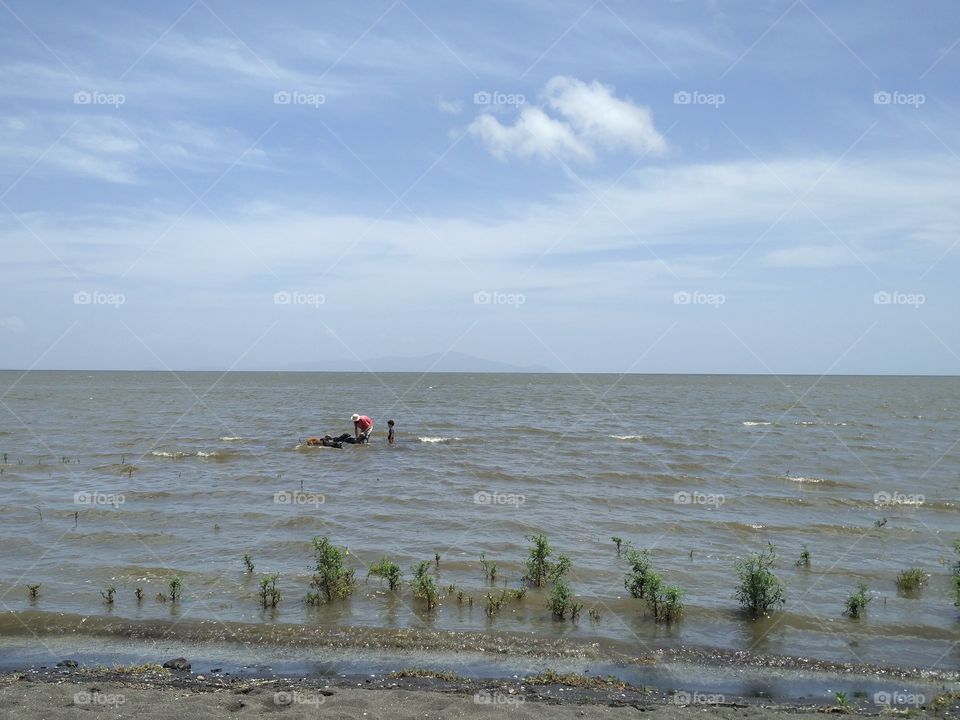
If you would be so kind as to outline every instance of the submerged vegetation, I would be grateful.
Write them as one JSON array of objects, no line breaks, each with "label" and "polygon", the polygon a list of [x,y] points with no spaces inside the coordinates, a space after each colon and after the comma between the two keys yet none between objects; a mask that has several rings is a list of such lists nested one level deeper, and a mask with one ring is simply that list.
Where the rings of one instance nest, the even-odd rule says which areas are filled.
[{"label": "submerged vegetation", "polygon": [[850,594],[846,601],[844,614],[854,619],[859,619],[865,612],[867,606],[873,599],[869,592],[869,589],[865,583],[859,581],[856,591]]},{"label": "submerged vegetation", "polygon": [[391,561],[386,557],[382,557],[378,562],[370,567],[368,571],[368,576],[374,576],[387,581],[390,591],[395,591],[399,589],[402,583],[402,572],[399,564]]},{"label": "submerged vegetation", "polygon": [[811,554],[806,545],[804,545],[799,557],[799,558],[796,562],[797,567],[809,568],[811,564]]},{"label": "submerged vegetation", "polygon": [[261,578],[260,583],[260,598],[263,608],[276,608],[282,598],[281,592],[276,585],[280,573],[275,573]]},{"label": "submerged vegetation", "polygon": [[915,567],[903,570],[899,573],[896,579],[896,586],[898,591],[909,596],[914,596],[918,595],[927,581],[927,577],[923,570]]},{"label": "submerged vegetation", "polygon": [[568,616],[573,620],[577,619],[583,606],[582,603],[575,602],[572,591],[567,581],[562,577],[557,577],[550,592],[547,606],[555,618],[562,621]]},{"label": "submerged vegetation", "polygon": [[345,567],[344,562],[345,551],[332,544],[328,538],[325,536],[320,538],[314,538],[312,542],[315,555],[315,572],[311,581],[311,586],[317,589],[317,593],[308,593],[308,602],[315,604],[324,600],[328,602],[334,599],[343,599],[352,594],[356,586],[355,573],[353,569]]},{"label": "submerged vegetation", "polygon": [[773,608],[784,605],[785,588],[771,569],[776,564],[776,554],[772,544],[768,544],[767,550],[751,554],[749,558],[738,560],[734,565],[740,582],[734,597],[755,617],[766,613]]},{"label": "submerged vegetation", "polygon": [[429,561],[423,561],[412,568],[414,575],[411,585],[412,591],[414,596],[423,600],[426,604],[426,608],[429,613],[437,605],[438,599],[438,592],[436,583],[433,577],[428,572],[430,565]]}]

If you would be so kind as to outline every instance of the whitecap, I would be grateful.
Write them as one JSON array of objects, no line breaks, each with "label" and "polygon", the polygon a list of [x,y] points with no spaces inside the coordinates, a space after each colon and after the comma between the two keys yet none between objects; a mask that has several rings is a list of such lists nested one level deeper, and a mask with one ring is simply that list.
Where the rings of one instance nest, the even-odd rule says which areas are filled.
[{"label": "whitecap", "polygon": [[175,458],[177,459],[185,457],[189,454],[187,453],[178,451],[172,452],[168,451],[154,450],[150,454],[155,457]]},{"label": "whitecap", "polygon": [[759,426],[768,426],[774,423],[767,421],[745,421],[741,424],[748,427]]},{"label": "whitecap", "polygon": [[641,435],[610,435],[609,437],[613,439],[621,440],[626,441],[632,441],[643,440],[647,439],[647,436]]},{"label": "whitecap", "polygon": [[458,441],[464,439],[460,437],[450,437],[428,436],[418,437],[418,441],[426,443],[444,443],[452,441]]},{"label": "whitecap", "polygon": [[238,436],[221,436],[220,440],[225,442],[240,441],[246,439]]}]

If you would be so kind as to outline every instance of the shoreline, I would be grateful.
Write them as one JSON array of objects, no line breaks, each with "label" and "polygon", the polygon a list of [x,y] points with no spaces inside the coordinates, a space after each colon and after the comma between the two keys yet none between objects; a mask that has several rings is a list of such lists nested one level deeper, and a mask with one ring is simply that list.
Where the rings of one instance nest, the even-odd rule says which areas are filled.
[{"label": "shoreline", "polygon": [[669,693],[652,688],[631,686],[614,680],[550,674],[513,680],[467,679],[447,673],[413,669],[380,676],[345,676],[333,678],[227,678],[167,670],[156,665],[127,668],[61,668],[0,676],[0,715],[21,718],[72,717],[79,710],[95,710],[149,717],[168,717],[173,713],[184,719],[215,717],[257,717],[271,711],[292,712],[294,717],[315,717],[320,708],[339,717],[471,717],[506,711],[517,718],[634,717],[639,710],[652,717],[677,720],[708,715],[725,718],[814,718],[830,712],[872,717],[890,712],[918,717],[960,718],[960,694],[954,692],[923,699],[923,703],[907,708],[878,705],[851,698],[847,704],[803,701],[772,702],[768,699],[695,692]]}]

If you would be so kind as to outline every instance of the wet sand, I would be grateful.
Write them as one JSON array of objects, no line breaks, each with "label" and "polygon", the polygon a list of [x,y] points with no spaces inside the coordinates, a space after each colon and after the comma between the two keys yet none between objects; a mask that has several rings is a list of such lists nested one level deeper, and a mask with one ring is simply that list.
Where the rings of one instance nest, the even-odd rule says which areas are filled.
[{"label": "wet sand", "polygon": [[[284,717],[379,718],[466,718],[511,717],[520,720],[546,718],[633,718],[638,716],[679,720],[696,717],[733,718],[818,718],[839,710],[835,707],[797,704],[776,705],[741,699],[690,698],[665,697],[655,691],[594,679],[582,687],[564,682],[494,681],[471,681],[458,678],[400,674],[381,678],[341,678],[334,680],[272,680],[229,679],[165,671],[154,666],[121,671],[75,668],[7,675],[0,678],[0,718],[138,717],[189,720],[196,718],[253,718],[283,711]],[[960,708],[953,697],[945,699],[935,711],[921,708],[909,712],[911,717],[959,717]],[[846,714],[878,715],[879,709],[853,707]]]}]

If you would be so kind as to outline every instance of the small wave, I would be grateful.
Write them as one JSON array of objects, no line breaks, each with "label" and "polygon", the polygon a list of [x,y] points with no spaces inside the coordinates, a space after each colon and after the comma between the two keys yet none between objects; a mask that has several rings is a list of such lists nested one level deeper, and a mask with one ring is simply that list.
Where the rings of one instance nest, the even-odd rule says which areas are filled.
[{"label": "small wave", "polygon": [[610,435],[609,438],[625,441],[641,441],[647,439],[647,436],[641,435]]},{"label": "small wave", "polygon": [[241,441],[245,439],[245,438],[237,436],[224,436],[219,438],[220,440],[226,442]]},{"label": "small wave", "polygon": [[418,441],[425,443],[445,443],[453,441],[459,441],[464,439],[460,437],[450,437],[428,436],[424,436],[422,437],[418,437]]},{"label": "small wave", "polygon": [[802,483],[806,483],[817,484],[826,482],[824,478],[797,476],[786,475],[785,478],[790,480],[794,482]]},{"label": "small wave", "polygon": [[741,425],[749,427],[760,426],[768,426],[774,423],[767,421],[744,421]]},{"label": "small wave", "polygon": [[229,454],[219,451],[198,451],[196,454],[197,457],[206,459],[209,458],[224,458]]},{"label": "small wave", "polygon": [[178,451],[167,451],[155,450],[151,451],[150,455],[156,457],[172,458],[177,459],[187,457],[189,453]]},{"label": "small wave", "polygon": [[794,425],[801,426],[814,426],[820,424],[814,421],[796,421],[795,420]]}]

